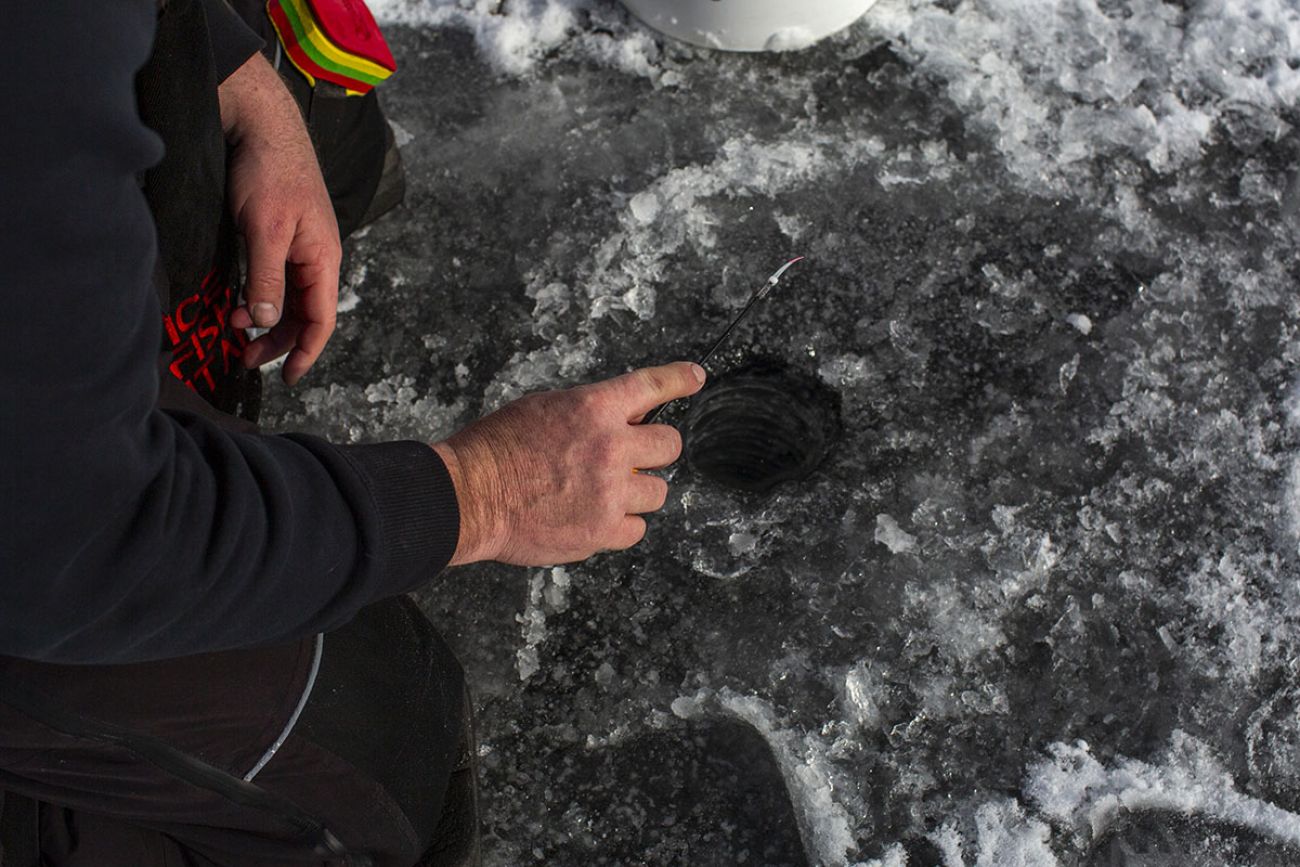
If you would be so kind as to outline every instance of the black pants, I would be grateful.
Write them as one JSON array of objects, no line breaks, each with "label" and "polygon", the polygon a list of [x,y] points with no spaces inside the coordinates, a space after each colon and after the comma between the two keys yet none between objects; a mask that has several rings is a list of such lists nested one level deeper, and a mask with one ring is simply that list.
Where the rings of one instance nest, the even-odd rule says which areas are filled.
[{"label": "black pants", "polygon": [[[375,867],[412,867],[432,843],[465,715],[463,670],[420,611],[407,599],[391,599],[364,610],[350,625],[322,637],[318,661],[316,639],[281,647],[213,653],[151,663],[109,666],[58,666],[0,657],[0,697],[24,695],[63,715],[51,725],[0,701],[0,788],[38,800],[42,864],[72,867],[257,867],[348,864],[341,852]],[[122,742],[93,737],[91,731],[127,732],[225,777],[230,786],[213,785],[210,776],[190,774]],[[327,831],[342,847],[327,851],[304,817]],[[247,790],[267,797],[241,796],[240,783],[257,769]],[[297,710],[296,725],[266,760]],[[305,703],[299,706],[315,666],[318,670]]]}]

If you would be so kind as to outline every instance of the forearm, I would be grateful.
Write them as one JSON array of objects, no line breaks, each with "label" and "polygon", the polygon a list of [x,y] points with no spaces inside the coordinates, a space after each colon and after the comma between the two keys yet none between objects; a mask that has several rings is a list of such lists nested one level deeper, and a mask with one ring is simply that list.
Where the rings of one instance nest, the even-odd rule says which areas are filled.
[{"label": "forearm", "polygon": [[259,53],[255,53],[233,71],[218,87],[218,93],[223,127],[229,142],[236,146],[246,135],[279,136],[300,134],[306,137],[306,128],[297,104],[270,63]]}]

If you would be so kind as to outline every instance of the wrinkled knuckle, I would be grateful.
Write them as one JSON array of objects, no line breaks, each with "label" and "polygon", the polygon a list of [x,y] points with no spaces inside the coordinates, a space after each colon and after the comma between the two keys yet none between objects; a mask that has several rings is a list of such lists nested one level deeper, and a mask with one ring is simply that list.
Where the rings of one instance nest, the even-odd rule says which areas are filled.
[{"label": "wrinkled knuckle", "polygon": [[283,292],[283,285],[282,278],[274,272],[268,271],[261,271],[250,276],[247,289],[251,293],[261,295],[275,295]]},{"label": "wrinkled knuckle", "polygon": [[657,369],[642,369],[640,373],[643,383],[649,393],[656,395],[666,393],[668,384],[662,372]]}]

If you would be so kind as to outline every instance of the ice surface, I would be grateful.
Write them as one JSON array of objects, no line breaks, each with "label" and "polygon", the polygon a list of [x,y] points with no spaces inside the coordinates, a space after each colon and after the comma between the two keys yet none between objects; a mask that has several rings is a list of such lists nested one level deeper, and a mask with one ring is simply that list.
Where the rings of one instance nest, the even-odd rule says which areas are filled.
[{"label": "ice surface", "polygon": [[[760,499],[723,489],[680,466],[668,473],[673,495],[638,550],[553,570],[468,567],[431,582],[418,596],[463,658],[478,696],[488,864],[914,865],[1284,865],[1300,863],[1300,325],[1295,127],[1300,86],[1300,10],[1285,0],[881,2],[851,30],[802,51],[736,57],[663,42],[609,0],[382,0],[401,71],[383,90],[410,176],[407,205],[349,244],[341,322],[329,354],[299,389],[269,388],[270,426],[311,430],[345,441],[437,437],[520,394],[700,352],[767,274],[790,254],[808,255],[716,358],[715,377],[761,357],[819,381],[836,394],[843,431],[819,472]],[[792,806],[792,830],[727,799],[736,769],[767,764]],[[757,733],[771,757],[743,749],[716,723]]]}]

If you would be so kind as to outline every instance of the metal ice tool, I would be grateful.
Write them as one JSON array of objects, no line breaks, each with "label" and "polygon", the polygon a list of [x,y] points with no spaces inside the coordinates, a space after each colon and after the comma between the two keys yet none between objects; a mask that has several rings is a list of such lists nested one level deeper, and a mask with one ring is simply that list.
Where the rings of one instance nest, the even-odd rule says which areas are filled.
[{"label": "metal ice tool", "polygon": [[[712,345],[697,362],[702,368],[727,339],[740,322],[746,317],[757,302],[768,295],[777,284],[785,272],[794,264],[804,259],[803,255],[789,260],[773,273],[761,287],[753,293],[748,303],[732,321]],[[648,416],[642,420],[641,424],[650,424],[655,422],[673,401],[658,407]]]}]

